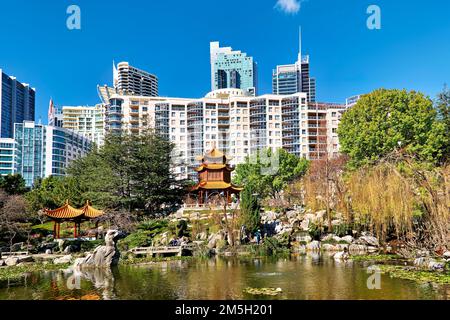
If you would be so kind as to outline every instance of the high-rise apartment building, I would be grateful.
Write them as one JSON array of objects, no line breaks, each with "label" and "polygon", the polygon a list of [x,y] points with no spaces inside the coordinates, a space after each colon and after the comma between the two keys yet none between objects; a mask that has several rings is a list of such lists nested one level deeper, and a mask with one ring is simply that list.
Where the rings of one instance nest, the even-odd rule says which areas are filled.
[{"label": "high-rise apartment building", "polygon": [[[27,187],[32,187],[36,179],[51,176],[64,176],[66,169],[71,161],[87,154],[91,148],[91,144],[90,140],[75,132],[62,128],[38,124],[32,121],[25,121],[22,123],[16,123],[14,133],[14,150],[13,148],[14,173],[18,173],[22,175],[25,180]],[[1,145],[0,150],[0,154],[10,155],[12,141],[7,145]]]},{"label": "high-rise apartment building", "polygon": [[132,66],[127,62],[122,62],[117,65],[117,68],[113,63],[113,72],[114,86],[119,93],[128,95],[145,96],[149,96],[154,97],[159,95],[158,88],[158,78],[154,75],[147,72],[139,69]]},{"label": "high-rise apartment building", "polygon": [[270,148],[274,150],[282,148],[300,157],[311,159],[319,159],[328,154],[338,153],[337,129],[341,113],[345,110],[345,105],[308,103],[306,93],[297,93],[290,95],[275,95],[271,94],[255,97],[239,89],[222,89],[211,92],[203,98],[197,99],[126,96],[116,95],[111,97],[106,114],[106,129],[111,132],[125,132],[131,134],[138,134],[147,128],[152,128],[175,144],[175,157],[176,165],[173,172],[180,177],[196,177],[194,170],[198,163],[196,157],[216,147],[231,157],[230,163],[235,165],[244,162],[247,156],[257,153],[261,149]]},{"label": "high-rise apartment building", "polygon": [[15,157],[16,144],[15,140],[11,138],[0,138],[0,175],[3,176],[13,174],[15,169],[16,163],[16,155]]},{"label": "high-rise apartment building", "polygon": [[34,121],[35,113],[35,89],[24,83],[19,82],[16,78],[6,75],[0,68],[0,138],[12,138],[14,133],[14,123],[18,122],[22,122],[25,120],[30,120]]},{"label": "high-rise apartment building", "polygon": [[101,146],[104,144],[105,132],[105,107],[101,104],[94,106],[62,106],[63,124],[63,128],[71,130],[87,138],[97,146]]},{"label": "high-rise apartment building", "polygon": [[300,41],[298,59],[294,64],[284,65],[280,65],[273,71],[272,82],[273,94],[284,95],[288,95],[300,92],[307,93],[308,102],[316,102],[316,80],[310,77],[310,60],[309,56],[302,56],[301,43],[301,33],[299,41]]},{"label": "high-rise apartment building", "polygon": [[240,51],[235,51],[230,47],[220,47],[219,42],[210,42],[210,49],[211,75],[211,87],[213,91],[220,89],[233,88],[240,89],[253,95],[257,95],[257,64],[252,57]]},{"label": "high-rise apartment building", "polygon": [[53,105],[53,101],[51,101],[49,106],[48,121],[49,125],[52,126],[68,129],[73,131],[87,138],[97,146],[101,146],[104,144],[105,132],[105,108],[104,104],[98,104],[95,106],[69,106],[57,107]]}]

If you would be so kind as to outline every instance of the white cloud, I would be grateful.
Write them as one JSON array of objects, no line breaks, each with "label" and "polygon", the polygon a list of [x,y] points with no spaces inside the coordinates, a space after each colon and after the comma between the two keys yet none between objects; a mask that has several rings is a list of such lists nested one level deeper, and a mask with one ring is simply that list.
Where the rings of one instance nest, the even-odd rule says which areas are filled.
[{"label": "white cloud", "polygon": [[301,4],[302,0],[277,0],[275,7],[281,11],[282,11],[288,14],[297,14],[299,11],[301,7]]}]

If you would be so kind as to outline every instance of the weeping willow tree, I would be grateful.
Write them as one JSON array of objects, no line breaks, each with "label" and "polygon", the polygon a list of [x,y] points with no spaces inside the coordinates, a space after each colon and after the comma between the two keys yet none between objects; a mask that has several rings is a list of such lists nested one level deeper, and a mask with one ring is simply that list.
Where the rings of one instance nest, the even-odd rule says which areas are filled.
[{"label": "weeping willow tree", "polygon": [[412,247],[425,247],[431,249],[438,250],[449,246],[450,215],[449,210],[450,205],[449,192],[449,166],[441,167],[428,167],[421,163],[417,163],[409,159],[405,158],[400,161],[391,162],[385,161],[371,168],[363,167],[348,176],[347,186],[355,223],[374,232],[383,241],[394,238],[403,240]]}]

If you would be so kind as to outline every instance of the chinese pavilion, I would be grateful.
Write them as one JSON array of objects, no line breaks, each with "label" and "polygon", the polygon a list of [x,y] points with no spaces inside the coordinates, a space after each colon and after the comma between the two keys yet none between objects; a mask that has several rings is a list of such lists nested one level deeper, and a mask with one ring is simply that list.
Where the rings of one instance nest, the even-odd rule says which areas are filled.
[{"label": "chinese pavilion", "polygon": [[94,208],[90,205],[89,201],[87,201],[85,206],[81,209],[77,209],[69,205],[69,201],[66,201],[65,205],[60,208],[53,210],[44,209],[45,214],[54,222],[53,234],[55,239],[60,239],[60,227],[61,223],[66,222],[70,222],[74,223],[74,238],[78,238],[80,235],[81,223],[86,221],[90,221],[103,215],[103,211],[98,210]]},{"label": "chinese pavilion", "polygon": [[231,183],[231,174],[234,169],[228,162],[230,160],[226,155],[215,148],[214,148],[203,156],[199,156],[195,159],[201,161],[201,165],[194,170],[198,172],[198,184],[192,188],[191,192],[197,195],[198,204],[201,205],[207,203],[209,198],[214,195],[224,195],[229,203],[231,203],[231,195],[234,194],[238,196],[243,189],[236,186]]}]

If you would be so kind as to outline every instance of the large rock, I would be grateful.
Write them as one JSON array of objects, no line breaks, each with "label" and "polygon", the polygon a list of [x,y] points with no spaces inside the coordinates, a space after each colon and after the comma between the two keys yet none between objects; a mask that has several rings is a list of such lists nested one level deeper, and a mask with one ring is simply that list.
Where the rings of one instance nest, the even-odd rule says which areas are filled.
[{"label": "large rock", "polygon": [[317,221],[322,221],[326,215],[326,210],[320,210],[322,211],[318,211],[315,216],[314,219],[315,223]]},{"label": "large rock", "polygon": [[341,240],[347,242],[345,243],[351,244],[354,240],[354,238],[352,236],[348,235],[343,237],[342,236]]},{"label": "large rock", "polygon": [[414,260],[414,266],[418,267],[419,268],[434,271],[441,271],[445,269],[445,263],[443,262],[439,262],[432,258],[428,257],[419,257]]},{"label": "large rock", "polygon": [[55,264],[65,264],[70,263],[72,259],[72,255],[65,255],[65,256],[58,258],[54,259],[53,262]]},{"label": "large rock", "polygon": [[16,266],[16,265],[21,262],[19,262],[19,258],[17,257],[8,257],[5,261],[5,265],[8,266]]},{"label": "large rock", "polygon": [[19,259],[18,263],[23,263],[34,262],[34,259],[32,255],[25,255],[23,256],[19,256],[18,259]]},{"label": "large rock", "polygon": [[306,245],[306,250],[311,251],[319,251],[321,247],[321,246],[320,242],[315,240],[311,242]]},{"label": "large rock", "polygon": [[447,252],[444,252],[443,256],[445,260],[450,260],[450,251],[445,251]]},{"label": "large rock", "polygon": [[340,261],[343,260],[347,260],[349,259],[349,255],[348,252],[343,251],[339,251],[341,252],[338,252],[333,256],[334,260]]},{"label": "large rock", "polygon": [[4,266],[5,265],[5,261],[4,260],[0,260],[0,267]]},{"label": "large rock", "polygon": [[348,249],[350,253],[351,252],[363,252],[367,251],[367,246],[358,244],[350,244]]},{"label": "large rock", "polygon": [[363,235],[362,236],[358,238],[357,243],[360,244],[366,245],[368,246],[379,247],[379,242],[377,238],[367,233],[363,233]]},{"label": "large rock", "polygon": [[117,241],[125,236],[124,234],[117,230],[108,230],[105,237],[105,245],[99,246],[95,249],[93,253],[89,254],[83,259],[77,259],[74,266],[80,268],[109,268],[118,264],[120,256],[120,253],[117,247]]},{"label": "large rock", "polygon": [[339,251],[339,247],[335,245],[326,243],[321,245],[322,250],[327,251]]},{"label": "large rock", "polygon": [[208,239],[208,245],[207,245],[209,249],[215,249],[217,245],[218,242],[225,239],[225,233],[222,231],[220,231],[215,234],[210,235],[210,236]]}]

